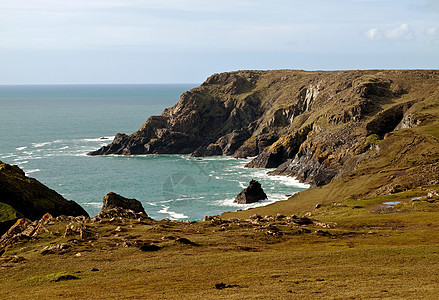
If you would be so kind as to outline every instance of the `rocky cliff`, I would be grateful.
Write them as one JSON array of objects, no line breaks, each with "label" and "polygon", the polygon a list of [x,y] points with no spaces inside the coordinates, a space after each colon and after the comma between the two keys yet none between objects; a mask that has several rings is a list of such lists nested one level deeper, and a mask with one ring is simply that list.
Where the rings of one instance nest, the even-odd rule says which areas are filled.
[{"label": "rocky cliff", "polygon": [[54,216],[64,215],[75,216],[88,216],[87,212],[79,205],[76,202],[67,200],[55,191],[50,189],[35,179],[27,177],[23,171],[17,166],[4,163],[0,161],[0,233],[6,229],[19,218],[25,217],[29,219],[34,220],[41,218],[45,213],[49,213]]},{"label": "rocky cliff", "polygon": [[[113,142],[89,155],[119,154],[190,153],[195,156],[230,155],[237,157],[255,157],[247,167],[277,168],[271,173],[294,176],[314,186],[321,186],[352,172],[365,160],[371,159],[379,153],[381,144],[395,131],[404,131],[405,139],[417,141],[424,140],[433,145],[423,160],[415,159],[418,164],[429,166],[438,162],[438,140],[439,70],[386,70],[313,72],[285,70],[273,71],[241,71],[211,75],[201,86],[184,93],[174,107],[165,110],[162,115],[150,117],[133,135],[117,134]],[[401,162],[394,161],[388,163],[396,165]],[[409,164],[400,168],[409,168]]]}]

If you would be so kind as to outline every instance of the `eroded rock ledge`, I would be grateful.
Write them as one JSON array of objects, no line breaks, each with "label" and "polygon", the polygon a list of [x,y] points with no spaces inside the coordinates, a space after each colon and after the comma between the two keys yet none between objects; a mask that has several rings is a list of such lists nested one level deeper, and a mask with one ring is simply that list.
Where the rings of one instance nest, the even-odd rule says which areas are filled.
[{"label": "eroded rock ledge", "polygon": [[195,156],[230,155],[239,158],[256,156],[247,167],[277,168],[274,174],[290,175],[314,186],[321,186],[353,170],[364,153],[374,148],[377,142],[394,130],[420,126],[429,122],[429,114],[420,113],[423,100],[438,92],[439,72],[434,70],[388,70],[312,72],[285,70],[273,71],[242,71],[212,75],[200,86],[184,93],[176,105],[165,110],[161,116],[152,116],[132,135],[118,133],[112,143],[88,154],[93,155],[118,154],[122,155],[145,154],[191,154]]}]

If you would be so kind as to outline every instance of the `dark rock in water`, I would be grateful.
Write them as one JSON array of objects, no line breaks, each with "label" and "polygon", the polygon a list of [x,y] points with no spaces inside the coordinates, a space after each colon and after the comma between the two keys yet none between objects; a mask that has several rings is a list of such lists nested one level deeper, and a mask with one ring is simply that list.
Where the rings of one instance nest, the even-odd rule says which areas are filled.
[{"label": "dark rock in water", "polygon": [[39,219],[48,212],[55,217],[62,215],[77,216],[88,216],[88,213],[79,205],[76,202],[67,200],[55,191],[47,187],[35,179],[27,177],[23,171],[17,166],[4,163],[0,161],[0,221],[0,233],[3,233],[19,219],[24,217],[33,220]]},{"label": "dark rock in water", "polygon": [[104,211],[119,207],[120,208],[132,210],[132,211],[142,213],[146,213],[140,201],[139,201],[135,199],[129,199],[119,195],[113,192],[109,192],[103,199],[103,204],[102,211]]},{"label": "dark rock in water", "polygon": [[267,196],[263,190],[260,183],[257,181],[252,179],[249,184],[249,186],[241,191],[237,196],[234,201],[236,203],[243,204],[247,204],[257,202],[261,200],[267,199]]}]

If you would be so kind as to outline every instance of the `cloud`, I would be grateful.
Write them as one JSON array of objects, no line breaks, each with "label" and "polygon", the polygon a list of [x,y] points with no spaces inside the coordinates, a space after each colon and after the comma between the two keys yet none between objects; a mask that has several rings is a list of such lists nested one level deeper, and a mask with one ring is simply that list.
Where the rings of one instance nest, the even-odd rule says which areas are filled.
[{"label": "cloud", "polygon": [[427,36],[434,37],[435,37],[439,36],[439,27],[429,27],[431,28],[427,28],[425,32]]},{"label": "cloud", "polygon": [[425,4],[422,8],[423,10],[434,13],[439,13],[439,1],[435,0],[427,0]]},{"label": "cloud", "polygon": [[369,39],[373,41],[397,42],[406,42],[413,41],[415,37],[415,34],[408,24],[404,23],[396,27],[384,30],[376,28],[371,28],[365,32],[365,36]]},{"label": "cloud", "polygon": [[431,39],[431,42],[436,45],[439,44],[439,28],[437,25],[436,27],[432,27],[426,28],[425,33],[426,36]]},{"label": "cloud", "polygon": [[369,29],[366,33],[366,36],[371,40],[375,40],[379,37],[381,33],[380,33],[379,29],[375,28],[373,28]]}]

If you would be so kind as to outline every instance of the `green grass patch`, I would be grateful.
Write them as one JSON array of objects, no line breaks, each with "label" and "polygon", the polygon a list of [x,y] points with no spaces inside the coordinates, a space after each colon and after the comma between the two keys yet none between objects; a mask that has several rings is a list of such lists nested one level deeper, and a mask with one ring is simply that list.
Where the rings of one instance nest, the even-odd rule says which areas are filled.
[{"label": "green grass patch", "polygon": [[20,217],[20,216],[14,208],[7,204],[3,203],[0,202],[0,223],[16,219],[16,218]]}]

